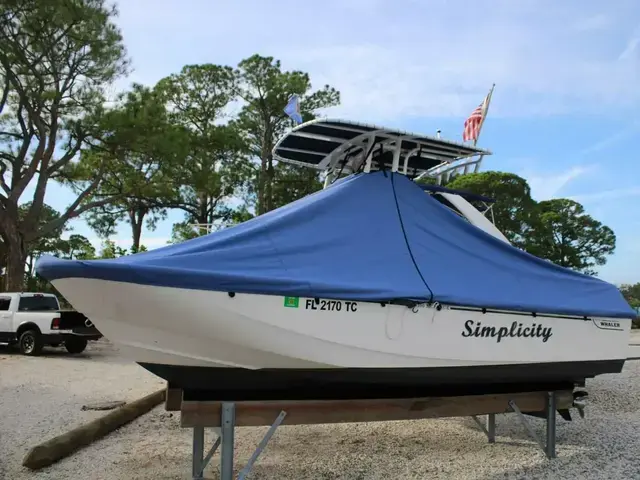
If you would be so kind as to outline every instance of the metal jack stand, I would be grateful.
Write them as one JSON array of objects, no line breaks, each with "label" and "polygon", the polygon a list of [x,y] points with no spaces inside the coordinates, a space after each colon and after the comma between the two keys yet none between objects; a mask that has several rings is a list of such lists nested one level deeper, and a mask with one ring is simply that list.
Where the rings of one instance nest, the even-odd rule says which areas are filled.
[{"label": "metal jack stand", "polygon": [[531,427],[527,420],[514,401],[510,400],[509,403],[510,408],[517,414],[519,419],[529,434],[538,444],[545,453],[548,459],[556,458],[556,399],[555,392],[547,392],[546,419],[546,446]]},{"label": "metal jack stand", "polygon": [[[172,395],[167,410],[180,411],[182,427],[193,428],[193,449],[192,480],[203,480],[203,472],[219,446],[221,450],[220,465],[220,480],[232,480],[234,473],[234,431],[236,426],[271,426],[244,468],[239,472],[238,479],[244,479],[251,469],[277,429],[286,418],[286,425],[310,425],[332,423],[374,422],[449,417],[472,417],[485,433],[492,444],[496,441],[496,414],[514,411],[527,430],[550,458],[555,457],[555,443],[556,409],[564,418],[569,416],[568,409],[575,406],[581,413],[584,406],[583,398],[586,394],[567,389],[550,392],[546,390],[503,394],[473,395],[438,397],[308,400],[247,400],[231,401],[188,399],[184,393]],[[547,419],[547,440],[546,445],[540,441],[525,419],[524,415],[538,416]],[[205,428],[216,428],[217,438],[208,453],[203,457]],[[488,416],[486,426],[475,417],[480,414]]]},{"label": "metal jack stand", "polygon": [[489,443],[495,443],[495,414],[492,413],[487,415],[486,420],[486,427],[475,415],[471,417],[481,429],[485,433],[488,438]]},{"label": "metal jack stand", "polygon": [[[220,480],[233,480],[234,459],[235,403],[224,402],[221,408],[221,428],[214,428],[218,436],[212,447],[204,458],[204,426],[193,426],[192,480],[203,480],[203,473],[217,449],[221,446],[220,471]],[[286,412],[282,410],[263,438],[245,466],[240,472],[237,479],[242,480],[246,477],[275,432],[286,416]]]},{"label": "metal jack stand", "polygon": [[[547,392],[547,402],[545,410],[546,418],[546,445],[542,441],[525,418],[525,414],[519,408],[514,400],[509,400],[508,404],[510,409],[515,413],[522,424],[529,434],[538,444],[545,453],[548,459],[556,458],[556,397],[554,392]],[[495,443],[495,414],[488,414],[486,418],[486,426],[475,416],[472,417],[476,423],[483,431],[487,435],[489,443]]]}]

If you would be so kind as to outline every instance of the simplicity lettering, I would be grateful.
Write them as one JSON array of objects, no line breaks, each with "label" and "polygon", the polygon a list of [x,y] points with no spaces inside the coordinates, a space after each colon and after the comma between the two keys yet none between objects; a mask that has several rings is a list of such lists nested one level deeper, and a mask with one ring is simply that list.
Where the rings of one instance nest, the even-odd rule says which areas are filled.
[{"label": "simplicity lettering", "polygon": [[467,337],[496,338],[497,344],[504,338],[524,337],[533,338],[541,338],[543,343],[547,342],[552,335],[552,328],[533,323],[533,325],[525,326],[521,323],[514,321],[510,328],[506,327],[484,326],[480,322],[476,322],[472,320],[467,320],[464,325],[465,330],[461,333],[463,337]]}]

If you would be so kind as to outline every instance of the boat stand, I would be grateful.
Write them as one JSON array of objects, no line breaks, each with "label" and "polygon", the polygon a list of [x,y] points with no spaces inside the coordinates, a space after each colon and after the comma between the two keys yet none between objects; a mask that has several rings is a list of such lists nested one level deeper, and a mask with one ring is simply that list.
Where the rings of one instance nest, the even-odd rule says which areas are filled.
[{"label": "boat stand", "polygon": [[[531,437],[536,441],[548,459],[556,458],[556,396],[555,392],[547,392],[547,404],[545,409],[546,419],[546,443],[542,442],[538,435],[533,429],[529,423],[525,415],[513,400],[509,400],[509,406],[512,412],[516,414],[523,426]],[[481,422],[476,415],[471,416],[480,428],[487,436],[489,443],[495,443],[495,413],[491,413],[486,415],[486,425]]]},{"label": "boat stand", "polygon": [[[398,399],[274,401],[197,401],[183,400],[183,391],[168,388],[164,407],[169,411],[180,411],[181,426],[193,429],[192,480],[203,480],[205,470],[216,451],[220,448],[220,480],[230,480],[234,479],[234,467],[235,427],[271,425],[245,466],[238,473],[237,479],[242,480],[247,476],[279,426],[283,424],[293,425],[384,421],[471,416],[487,437],[490,443],[495,443],[496,431],[495,415],[501,413],[515,413],[526,430],[536,441],[549,459],[556,457],[556,410],[572,408],[574,401],[573,391],[536,392],[450,397],[429,397]],[[526,415],[546,417],[546,442],[542,442],[527,420]],[[213,445],[205,455],[204,433],[206,428],[212,428],[217,435]],[[486,425],[477,418],[481,415],[486,415]]]},{"label": "boat stand", "polygon": [[[193,426],[192,474],[192,480],[204,480],[204,470],[219,447],[221,447],[220,468],[221,480],[233,480],[234,456],[235,404],[224,402],[221,407],[221,419],[222,427],[213,429],[218,436],[208,453],[204,457],[204,436],[205,426]],[[243,480],[249,472],[275,432],[286,416],[286,412],[282,411],[271,426],[246,464],[237,477],[238,480]]]}]

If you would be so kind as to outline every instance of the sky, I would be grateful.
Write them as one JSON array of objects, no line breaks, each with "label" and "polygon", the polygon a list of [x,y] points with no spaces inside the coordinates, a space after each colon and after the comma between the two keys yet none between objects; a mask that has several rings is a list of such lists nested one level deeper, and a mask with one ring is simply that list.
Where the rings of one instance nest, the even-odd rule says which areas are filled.
[{"label": "sky", "polygon": [[[116,2],[120,14],[117,18],[134,71],[112,87],[117,92],[135,82],[151,85],[187,64],[210,63],[233,65],[255,53],[280,59],[284,68],[308,71],[314,86],[329,84],[341,91],[341,105],[321,112],[327,116],[406,129],[417,133],[434,134],[440,128],[443,138],[461,141],[463,122],[495,83],[495,90],[478,145],[494,152],[483,163],[482,169],[512,172],[527,178],[535,200],[566,197],[582,202],[589,214],[613,229],[617,237],[616,252],[600,270],[599,277],[616,284],[640,282],[640,208],[640,158],[636,150],[640,137],[640,3],[636,0],[566,0],[562,2],[546,0],[324,0],[320,2],[284,0],[133,0]],[[152,249],[165,244],[171,235],[171,224],[182,220],[182,213],[174,212],[153,231],[144,231],[141,243]],[[61,211],[74,199],[70,193],[52,184],[46,195],[46,202]],[[84,234],[98,247],[101,242],[82,220],[72,221],[74,233]],[[124,223],[114,239],[124,248],[130,245],[130,228]]]}]

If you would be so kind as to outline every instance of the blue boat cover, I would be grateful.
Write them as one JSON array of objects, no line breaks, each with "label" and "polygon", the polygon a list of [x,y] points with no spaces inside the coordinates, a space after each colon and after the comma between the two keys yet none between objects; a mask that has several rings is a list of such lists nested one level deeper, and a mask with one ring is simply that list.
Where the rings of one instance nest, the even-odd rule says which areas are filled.
[{"label": "blue boat cover", "polygon": [[315,297],[361,301],[411,300],[456,305],[556,314],[632,318],[636,315],[615,286],[599,279],[570,270],[533,256],[486,233],[450,211],[403,174],[380,171],[353,175],[325,189],[246,222],[196,239],[146,252],[109,260],[65,260],[45,256],[37,263],[37,273],[50,280],[69,277],[92,278],[167,287],[273,295]]}]

